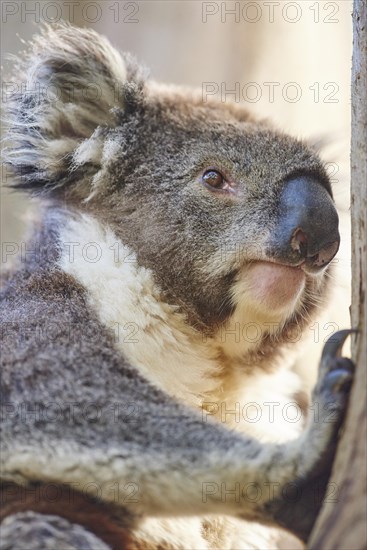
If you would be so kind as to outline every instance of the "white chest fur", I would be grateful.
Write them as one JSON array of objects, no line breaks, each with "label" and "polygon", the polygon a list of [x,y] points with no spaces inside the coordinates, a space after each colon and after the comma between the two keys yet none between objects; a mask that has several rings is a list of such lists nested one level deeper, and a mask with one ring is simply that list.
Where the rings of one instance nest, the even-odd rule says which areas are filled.
[{"label": "white chest fur", "polygon": [[101,322],[114,331],[116,345],[130,363],[137,368],[148,380],[168,393],[197,407],[207,393],[213,391],[218,384],[216,377],[220,372],[220,366],[215,358],[217,351],[203,342],[202,336],[187,324],[183,315],[175,311],[175,307],[162,302],[150,271],[138,265],[135,255],[119,241],[110,229],[106,228],[89,216],[84,215],[76,220],[71,220],[61,235],[63,250],[60,266],[64,271],[73,276],[87,289],[89,304],[97,313]]}]

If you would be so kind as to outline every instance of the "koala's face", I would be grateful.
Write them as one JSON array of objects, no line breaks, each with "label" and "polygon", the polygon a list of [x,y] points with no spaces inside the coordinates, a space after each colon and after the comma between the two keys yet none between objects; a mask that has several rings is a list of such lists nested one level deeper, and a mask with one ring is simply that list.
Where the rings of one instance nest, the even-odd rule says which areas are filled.
[{"label": "koala's face", "polygon": [[152,269],[158,283],[172,302],[180,305],[194,324],[210,329],[231,318],[236,309],[246,308],[243,317],[250,321],[284,321],[304,306],[307,290],[316,292],[322,282],[324,268],[337,252],[339,241],[337,216],[331,200],[329,183],[319,159],[303,144],[248,119],[247,111],[220,104],[204,104],[189,95],[165,92],[154,86],[154,93],[147,91],[142,103],[107,136],[113,150],[101,189],[88,203],[137,254],[140,264]]},{"label": "koala's face", "polygon": [[[270,129],[266,124],[252,119],[246,110],[236,105],[217,102],[203,103],[199,95],[143,82],[132,67],[126,64],[105,40],[89,31],[63,28],[39,43],[37,71],[32,71],[32,78],[38,80],[51,79],[62,91],[52,106],[46,97],[44,121],[36,108],[27,115],[30,135],[26,135],[27,144],[35,142],[31,154],[51,158],[48,170],[36,169],[34,160],[29,161],[27,187],[50,187],[52,194],[78,209],[90,211],[101,221],[111,226],[118,237],[136,253],[139,264],[151,269],[158,284],[169,301],[180,306],[191,323],[201,330],[212,332],[222,323],[231,319],[253,322],[275,321],[282,324],[291,319],[299,321],[322,295],[326,281],[324,270],[337,251],[339,243],[338,221],[327,176],[319,158],[304,144]],[[98,100],[83,98],[79,92],[90,85],[94,81],[104,93]],[[24,123],[24,108],[29,112],[30,104],[24,102],[19,117]],[[37,142],[37,136],[44,131],[48,144]],[[25,139],[17,136],[22,148]],[[74,94],[66,94],[72,84]]]}]

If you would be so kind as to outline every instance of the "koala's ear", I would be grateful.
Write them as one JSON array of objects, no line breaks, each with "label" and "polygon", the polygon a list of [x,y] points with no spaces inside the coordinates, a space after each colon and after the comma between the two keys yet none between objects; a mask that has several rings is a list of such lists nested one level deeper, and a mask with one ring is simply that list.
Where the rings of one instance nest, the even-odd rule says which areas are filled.
[{"label": "koala's ear", "polygon": [[64,24],[51,27],[47,26],[31,45],[30,51],[23,56],[16,68],[16,80],[8,86],[8,93],[5,98],[5,109],[9,143],[4,152],[5,162],[16,177],[14,186],[32,190],[37,193],[48,192],[80,180],[80,173],[92,175],[101,168],[105,138],[108,129],[114,128],[142,97],[144,84],[142,78],[129,58],[123,59],[105,38],[91,30],[77,28]]}]

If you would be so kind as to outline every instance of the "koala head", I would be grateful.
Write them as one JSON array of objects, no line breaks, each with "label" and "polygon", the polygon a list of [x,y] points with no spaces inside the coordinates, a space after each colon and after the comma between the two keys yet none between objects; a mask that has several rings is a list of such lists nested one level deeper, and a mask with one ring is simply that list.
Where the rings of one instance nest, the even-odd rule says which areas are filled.
[{"label": "koala head", "polygon": [[88,212],[113,229],[117,236],[136,253],[139,264],[150,269],[165,298],[184,312],[190,324],[207,333],[214,333],[220,325],[230,321],[277,322],[281,328],[304,322],[325,293],[328,266],[339,247],[338,218],[333,203],[330,184],[322,162],[306,144],[274,130],[267,122],[255,120],[243,106],[212,100],[204,103],[200,93],[149,81],[129,56],[120,56],[104,38],[91,31],[64,26],[48,28],[35,40],[32,50],[16,70],[21,79],[8,102],[10,144],[6,157],[18,179],[16,185],[48,200],[51,205],[66,205],[69,210]]}]

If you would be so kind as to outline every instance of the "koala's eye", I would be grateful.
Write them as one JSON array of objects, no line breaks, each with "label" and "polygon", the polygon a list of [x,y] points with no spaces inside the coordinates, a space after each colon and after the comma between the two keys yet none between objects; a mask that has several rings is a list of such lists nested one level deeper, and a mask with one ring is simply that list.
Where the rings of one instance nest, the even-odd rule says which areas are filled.
[{"label": "koala's eye", "polygon": [[224,189],[226,185],[226,181],[224,177],[219,171],[211,169],[212,170],[208,170],[203,174],[202,179],[203,183],[204,183],[208,186],[217,189]]}]

